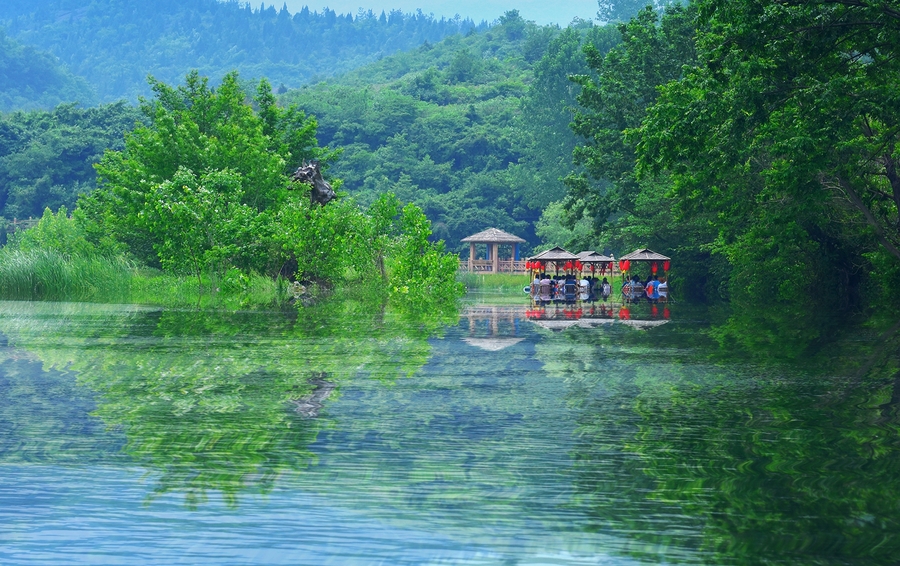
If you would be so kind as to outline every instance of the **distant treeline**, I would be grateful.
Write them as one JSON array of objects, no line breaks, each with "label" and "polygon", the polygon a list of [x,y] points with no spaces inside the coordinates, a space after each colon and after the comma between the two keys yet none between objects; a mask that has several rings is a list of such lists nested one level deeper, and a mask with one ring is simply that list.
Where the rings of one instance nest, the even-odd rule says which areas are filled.
[{"label": "distant treeline", "polygon": [[339,14],[327,8],[320,12],[305,9],[291,15],[285,7],[250,8],[250,4],[212,0],[139,0],[78,2],[70,0],[6,0],[0,4],[0,22],[15,39],[51,52],[76,75],[86,78],[102,101],[148,95],[146,76],[176,82],[193,68],[215,79],[237,69],[244,78],[266,77],[276,86],[296,87],[316,79],[341,73],[385,56],[451,35],[488,28],[487,22],[476,23],[469,19],[438,19],[420,12],[408,15],[396,10],[386,13]]}]

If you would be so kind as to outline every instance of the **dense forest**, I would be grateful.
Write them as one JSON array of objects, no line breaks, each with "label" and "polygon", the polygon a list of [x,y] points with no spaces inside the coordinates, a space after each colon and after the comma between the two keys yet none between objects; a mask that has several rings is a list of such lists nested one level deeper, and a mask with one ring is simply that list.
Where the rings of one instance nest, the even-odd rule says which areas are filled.
[{"label": "dense forest", "polygon": [[[435,238],[446,239],[449,249],[463,251],[459,240],[490,225],[518,233],[534,247],[542,241],[537,232],[543,210],[564,197],[565,189],[559,179],[571,171],[571,153],[578,139],[568,127],[578,88],[567,76],[589,71],[582,47],[589,43],[605,51],[620,40],[615,26],[599,26],[581,20],[564,29],[525,22],[514,10],[502,16],[489,31],[454,35],[436,43],[424,42],[415,49],[390,56],[334,79],[281,94],[283,104],[294,104],[317,119],[319,143],[337,150],[336,158],[327,161],[330,176],[342,179],[344,189],[365,206],[388,190],[422,207],[434,225]],[[129,106],[118,104],[85,111],[73,109],[7,114],[0,158],[0,215],[8,219],[40,216],[45,206],[74,208],[77,195],[88,191],[94,178],[92,167],[105,148],[121,149],[121,133],[141,117]],[[560,231],[558,220],[544,223],[543,232],[553,237]],[[245,92],[252,99],[255,86],[242,75]],[[73,147],[67,152],[51,148],[63,141]],[[81,128],[77,136],[65,128]],[[71,123],[77,113],[80,123]]]},{"label": "dense forest", "polygon": [[618,42],[619,34],[614,26],[599,26],[579,21],[564,30],[537,26],[522,19],[516,11],[510,11],[488,32],[448,38],[441,43],[398,54],[334,80],[288,92],[282,98],[318,118],[320,142],[342,151],[331,170],[357,199],[366,204],[388,190],[422,207],[435,225],[435,235],[446,240],[451,249],[465,251],[459,240],[491,225],[523,236],[534,246],[540,241],[535,231],[543,210],[551,203],[563,199],[565,188],[559,180],[571,170],[571,154],[578,140],[568,127],[577,90],[567,75],[587,71],[587,62],[581,48],[588,43],[605,50]]},{"label": "dense forest", "polygon": [[623,42],[607,54],[588,47],[587,56],[593,73],[574,78],[582,87],[573,127],[585,141],[573,154],[585,170],[568,177],[567,220],[587,219],[594,225],[589,234],[613,249],[626,249],[638,243],[671,251],[681,264],[690,295],[727,300],[741,312],[722,331],[726,339],[743,340],[748,322],[793,327],[803,343],[832,332],[838,317],[889,296],[891,283],[900,275],[900,181],[897,149],[900,109],[897,35],[900,30],[900,14],[885,2],[774,3],[755,0],[731,2],[700,0],[686,7],[668,8],[661,19],[649,9],[621,27]]},{"label": "dense forest", "polygon": [[485,29],[488,23],[461,19],[437,19],[422,13],[406,14],[396,10],[386,13],[339,14],[327,8],[321,12],[305,9],[294,14],[271,5],[253,8],[237,1],[199,0],[116,1],[110,0],[6,0],[0,4],[0,26],[6,26],[8,34],[22,42],[55,54],[75,75],[85,78],[104,102],[150,94],[145,80],[148,75],[171,83],[179,80],[193,68],[216,80],[237,69],[245,79],[266,77],[272,84],[293,87],[347,71],[396,52],[416,47],[427,41],[434,43],[449,35]]}]

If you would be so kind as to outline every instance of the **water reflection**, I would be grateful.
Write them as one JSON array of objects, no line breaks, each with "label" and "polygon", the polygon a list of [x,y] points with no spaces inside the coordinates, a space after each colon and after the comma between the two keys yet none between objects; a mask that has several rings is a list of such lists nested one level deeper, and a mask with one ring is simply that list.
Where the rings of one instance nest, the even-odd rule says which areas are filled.
[{"label": "water reflection", "polygon": [[[717,317],[683,306],[593,306],[503,307],[475,305],[440,318],[399,311],[362,299],[330,303],[292,313],[205,313],[87,305],[0,303],[0,353],[0,418],[8,433],[0,438],[0,460],[9,479],[0,481],[0,522],[30,525],[39,522],[28,499],[17,513],[16,495],[40,478],[40,489],[93,493],[109,482],[128,494],[122,501],[96,495],[84,506],[61,495],[51,505],[69,522],[88,514],[93,526],[130,532],[161,508],[189,531],[227,518],[235,531],[204,546],[177,535],[185,561],[200,562],[226,547],[276,548],[286,529],[303,539],[330,542],[306,547],[308,562],[424,563],[440,550],[448,562],[499,563],[890,564],[900,552],[900,384],[900,325],[880,323],[856,328],[812,356],[783,361],[760,350],[722,350]],[[171,561],[181,560],[160,529],[144,541]],[[151,506],[128,474],[134,467],[149,474]],[[110,557],[125,552],[113,536],[90,539]],[[745,327],[746,344],[765,344],[753,333],[781,333],[787,329]],[[59,549],[56,562],[72,561]]]},{"label": "water reflection", "polygon": [[468,325],[468,335],[462,339],[466,343],[486,351],[499,351],[522,342],[525,338],[520,330],[523,308],[514,306],[468,306],[461,315]]},{"label": "water reflection", "polygon": [[[673,327],[658,329],[655,341],[647,335],[576,332],[560,334],[536,348],[547,372],[570,383],[569,401],[577,411],[577,444],[571,455],[575,463],[575,506],[589,510],[589,528],[599,532],[629,532],[632,536],[624,552],[641,559],[726,564],[797,564],[892,563],[900,550],[900,440],[900,374],[897,357],[900,346],[897,336],[858,329],[853,339],[831,344],[830,351],[790,364],[752,359],[723,359],[713,346],[701,347],[694,327],[693,345]],[[873,346],[885,338],[893,342],[889,348]]]},{"label": "water reflection", "polygon": [[598,303],[592,304],[587,303],[574,305],[553,304],[549,305],[539,305],[525,310],[524,314],[527,319],[540,327],[554,331],[560,331],[572,327],[593,328],[618,322],[639,330],[644,330],[668,323],[671,318],[671,308],[667,305],[629,305]]},{"label": "water reflection", "polygon": [[[113,433],[126,439],[121,451],[134,463],[161,472],[154,493],[181,492],[192,507],[204,502],[210,489],[219,492],[234,506],[240,490],[270,491],[281,472],[305,468],[314,458],[308,447],[328,424],[326,403],[339,395],[340,384],[363,372],[386,382],[413,374],[430,356],[428,338],[440,332],[441,321],[385,316],[385,311],[372,305],[343,302],[306,310],[303,314],[277,312],[261,314],[155,310],[75,304],[4,303],[0,330],[8,339],[6,368],[21,354],[40,361],[46,374],[74,378],[79,392],[72,399],[90,398],[71,419],[99,424],[85,415],[87,407]],[[29,411],[29,404],[5,405],[4,410]],[[53,463],[60,460],[52,451],[44,456]],[[5,454],[7,460],[16,458],[11,450]],[[23,422],[35,422],[36,414]]]}]

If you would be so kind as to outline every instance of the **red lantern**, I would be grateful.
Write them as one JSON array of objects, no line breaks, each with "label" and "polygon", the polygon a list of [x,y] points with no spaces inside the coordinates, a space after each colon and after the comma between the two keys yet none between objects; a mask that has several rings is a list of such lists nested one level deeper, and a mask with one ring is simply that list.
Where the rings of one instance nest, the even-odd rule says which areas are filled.
[{"label": "red lantern", "polygon": [[651,265],[651,271],[654,275],[655,274],[658,272],[658,267],[657,262],[652,262]]},{"label": "red lantern", "polygon": [[654,316],[658,316],[659,313],[658,308],[655,304],[651,308],[651,315]]},{"label": "red lantern", "polygon": [[627,320],[630,319],[630,313],[628,309],[623,307],[618,313],[619,318],[623,320]]},{"label": "red lantern", "polygon": [[567,261],[565,264],[565,269],[567,270],[571,270],[573,266],[573,262],[571,261]]},{"label": "red lantern", "polygon": [[665,319],[669,319],[670,317],[670,311],[668,307],[665,307],[663,311],[663,316]]},{"label": "red lantern", "polygon": [[591,263],[590,265],[591,273],[593,274],[595,271],[595,264]]},{"label": "red lantern", "polygon": [[671,262],[669,260],[665,260],[667,261],[664,261],[663,266],[664,271],[668,272],[669,271]]},{"label": "red lantern", "polygon": [[619,263],[619,268],[621,272],[623,272],[627,271],[626,267],[627,261],[625,260],[620,260]]},{"label": "red lantern", "polygon": [[576,261],[575,264],[575,268],[579,271],[581,271],[583,269],[583,265],[581,261]]}]

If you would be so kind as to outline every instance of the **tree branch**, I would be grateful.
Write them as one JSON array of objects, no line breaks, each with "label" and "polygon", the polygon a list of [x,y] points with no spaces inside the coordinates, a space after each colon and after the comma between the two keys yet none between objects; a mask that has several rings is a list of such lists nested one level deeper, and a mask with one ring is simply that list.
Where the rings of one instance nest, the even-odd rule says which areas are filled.
[{"label": "tree branch", "polygon": [[872,212],[865,204],[847,180],[842,176],[838,174],[837,178],[841,188],[855,207],[862,212],[866,219],[868,224],[875,230],[876,234],[884,247],[893,255],[900,260],[900,250],[889,240],[880,224]]}]

